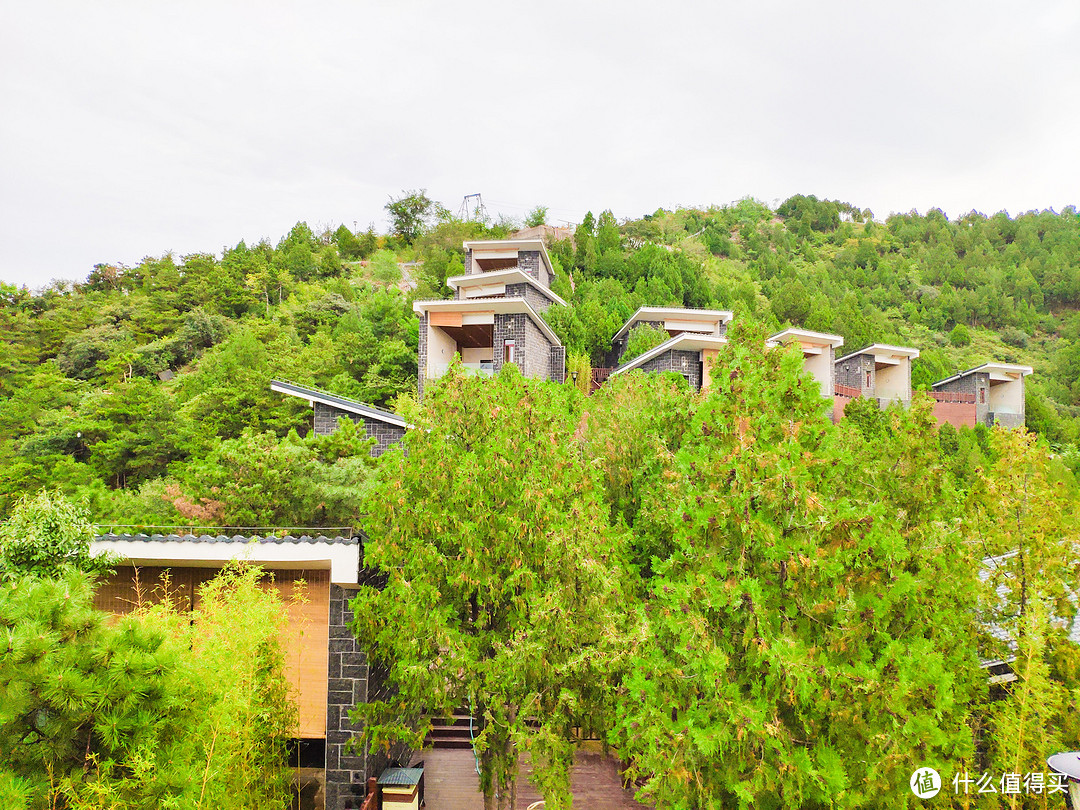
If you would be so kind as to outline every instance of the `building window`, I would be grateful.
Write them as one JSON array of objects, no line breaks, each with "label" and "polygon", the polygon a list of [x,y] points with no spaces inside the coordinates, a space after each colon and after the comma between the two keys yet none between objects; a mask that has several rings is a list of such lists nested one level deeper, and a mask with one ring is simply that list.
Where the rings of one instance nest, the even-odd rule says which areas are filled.
[{"label": "building window", "polygon": [[515,363],[515,341],[512,339],[506,339],[504,342],[504,363]]},{"label": "building window", "polygon": [[979,388],[979,400],[980,404],[985,404],[986,400],[986,392],[985,388]]},{"label": "building window", "polygon": [[866,380],[865,387],[869,389],[872,385],[871,380],[871,373],[870,371],[866,371]]}]

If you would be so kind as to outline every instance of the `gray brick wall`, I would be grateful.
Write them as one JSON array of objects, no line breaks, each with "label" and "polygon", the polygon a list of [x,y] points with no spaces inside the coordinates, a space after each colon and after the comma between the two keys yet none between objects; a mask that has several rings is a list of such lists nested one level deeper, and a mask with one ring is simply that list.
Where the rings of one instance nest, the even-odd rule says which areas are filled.
[{"label": "gray brick wall", "polygon": [[526,376],[537,379],[549,379],[551,371],[551,343],[537,325],[529,318],[525,318],[525,335],[526,355],[523,362],[518,365]]},{"label": "gray brick wall", "polygon": [[[552,345],[537,325],[526,315],[522,313],[496,314],[494,318],[493,341],[493,367],[496,373],[502,368],[504,357],[504,340],[511,339],[515,340],[515,363],[524,376],[539,379],[551,379],[553,372]],[[559,359],[565,368],[565,358],[564,353]]]},{"label": "gray brick wall", "polygon": [[374,437],[377,443],[370,451],[371,457],[378,457],[390,447],[402,439],[405,432],[404,428],[330,406],[316,401],[314,405],[314,428],[316,435],[325,436],[334,433],[338,428],[338,418],[343,417],[349,418],[356,424],[362,423],[368,437]]},{"label": "gray brick wall", "polygon": [[695,391],[700,390],[702,382],[700,352],[696,351],[678,350],[673,349],[664,352],[639,366],[645,372],[659,372],[672,371],[687,377],[691,389]]},{"label": "gray brick wall", "polygon": [[[859,389],[864,396],[874,396],[876,381],[875,363],[873,355],[856,355],[834,363],[835,384]],[[870,384],[867,385],[866,372],[870,372]]]},{"label": "gray brick wall", "polygon": [[471,274],[474,272],[472,258],[473,260],[473,251],[470,249],[466,249],[465,256],[464,265],[466,269],[466,274]]},{"label": "gray brick wall", "polygon": [[505,296],[510,297],[523,297],[538,314],[544,312],[552,303],[550,299],[532,285],[527,283],[520,283],[516,284],[506,284]]},{"label": "gray brick wall", "polygon": [[539,251],[532,251],[518,250],[518,268],[527,273],[546,287],[550,287],[550,281],[547,277],[546,267],[544,267]]},{"label": "gray brick wall", "polygon": [[1016,428],[1024,426],[1025,422],[1025,414],[1000,413],[990,412],[989,411],[987,421],[989,425],[998,424],[1006,428]]},{"label": "gray brick wall", "polygon": [[[515,340],[515,356],[524,349],[524,322],[528,317],[523,314],[501,314],[497,313],[494,317],[493,334],[493,369],[496,374],[501,370],[504,360],[504,340],[511,339]],[[520,361],[518,363],[521,369]]]}]

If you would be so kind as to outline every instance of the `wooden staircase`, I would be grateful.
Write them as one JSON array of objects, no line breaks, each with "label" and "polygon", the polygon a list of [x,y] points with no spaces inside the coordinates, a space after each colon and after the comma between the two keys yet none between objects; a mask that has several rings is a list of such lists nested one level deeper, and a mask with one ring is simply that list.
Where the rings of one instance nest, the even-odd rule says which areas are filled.
[{"label": "wooden staircase", "polygon": [[[436,749],[470,749],[472,745],[470,735],[470,716],[467,709],[459,709],[452,717],[450,721],[439,718],[432,719],[432,725],[424,746]],[[476,720],[472,720],[474,736],[480,730]]]}]

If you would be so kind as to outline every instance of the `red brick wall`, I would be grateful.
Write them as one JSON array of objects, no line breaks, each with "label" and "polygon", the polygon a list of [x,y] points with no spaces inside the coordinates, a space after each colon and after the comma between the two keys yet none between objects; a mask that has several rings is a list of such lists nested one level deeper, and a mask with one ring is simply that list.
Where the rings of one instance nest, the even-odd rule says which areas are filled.
[{"label": "red brick wall", "polygon": [[845,409],[848,402],[852,401],[853,398],[841,396],[833,396],[833,414],[832,418],[834,423],[838,423],[843,418]]},{"label": "red brick wall", "polygon": [[976,425],[976,403],[956,403],[934,402],[933,413],[939,425],[949,423],[958,428],[965,426],[972,428]]}]

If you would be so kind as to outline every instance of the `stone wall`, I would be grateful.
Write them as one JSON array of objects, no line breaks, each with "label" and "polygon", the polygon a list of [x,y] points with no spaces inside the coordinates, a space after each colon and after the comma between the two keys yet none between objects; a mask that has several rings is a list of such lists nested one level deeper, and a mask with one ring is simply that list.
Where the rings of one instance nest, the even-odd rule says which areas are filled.
[{"label": "stone wall", "polygon": [[524,376],[537,379],[553,379],[558,365],[560,371],[564,376],[565,362],[565,350],[560,346],[557,358],[553,351],[554,347],[544,334],[528,315],[521,313],[498,314],[494,315],[493,344],[493,369],[497,374],[504,364],[504,341],[512,338],[515,342],[515,363]]},{"label": "stone wall", "polygon": [[369,754],[353,747],[352,742],[358,739],[363,726],[350,720],[349,713],[357,704],[372,701],[386,696],[385,678],[375,666],[371,666],[351,631],[353,614],[349,604],[360,587],[381,586],[381,582],[373,581],[368,585],[362,584],[354,588],[347,588],[334,584],[330,585],[327,716],[325,778],[325,810],[352,810],[361,806],[368,778],[379,774],[387,767],[408,762],[411,751],[399,746],[387,753]]},{"label": "stone wall", "polygon": [[338,428],[338,418],[343,417],[349,418],[356,424],[362,423],[367,436],[375,438],[377,443],[370,451],[371,457],[378,457],[390,447],[400,441],[404,437],[405,429],[379,420],[333,407],[319,402],[314,402],[314,430],[317,436],[325,436],[334,433]]},{"label": "stone wall", "polygon": [[550,283],[546,267],[543,263],[539,251],[532,251],[518,250],[518,268],[538,281],[544,286],[550,288]]},{"label": "stone wall", "polygon": [[551,305],[552,301],[533,285],[524,282],[516,284],[507,284],[505,290],[506,297],[522,297],[539,314],[547,310]]},{"label": "stone wall", "polygon": [[551,374],[551,352],[552,344],[531,318],[526,317],[524,334],[526,353],[524,360],[518,363],[519,367],[527,377],[538,379],[549,379]]},{"label": "stone wall", "polygon": [[[873,355],[859,355],[846,358],[834,364],[834,384],[859,389],[864,395],[873,396],[876,383],[875,362]],[[866,375],[868,371],[870,375],[870,384],[867,386]]]},{"label": "stone wall", "polygon": [[658,372],[671,371],[681,374],[687,378],[692,390],[696,391],[701,389],[701,364],[698,351],[692,351],[672,349],[662,353],[644,363],[639,367],[646,372]]}]

